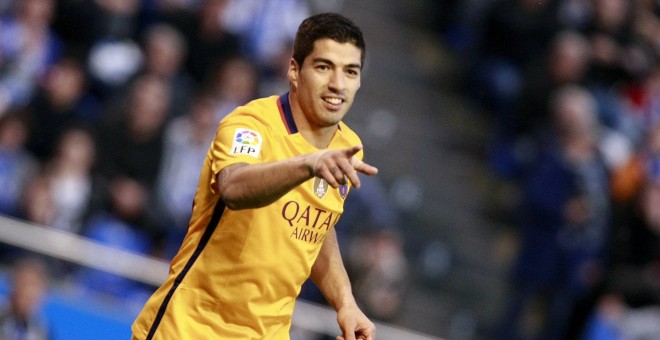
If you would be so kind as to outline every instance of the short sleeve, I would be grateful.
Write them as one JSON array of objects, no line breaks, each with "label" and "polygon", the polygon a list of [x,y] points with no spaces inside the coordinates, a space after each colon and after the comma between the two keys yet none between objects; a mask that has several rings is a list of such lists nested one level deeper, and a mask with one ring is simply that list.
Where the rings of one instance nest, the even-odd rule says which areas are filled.
[{"label": "short sleeve", "polygon": [[238,163],[243,163],[254,164],[263,162],[264,144],[265,138],[269,132],[267,125],[256,115],[248,111],[243,112],[236,111],[225,117],[220,123],[211,147],[210,155],[211,157],[211,167],[213,174],[211,180],[212,188],[214,188],[217,175],[221,170],[227,166]]}]

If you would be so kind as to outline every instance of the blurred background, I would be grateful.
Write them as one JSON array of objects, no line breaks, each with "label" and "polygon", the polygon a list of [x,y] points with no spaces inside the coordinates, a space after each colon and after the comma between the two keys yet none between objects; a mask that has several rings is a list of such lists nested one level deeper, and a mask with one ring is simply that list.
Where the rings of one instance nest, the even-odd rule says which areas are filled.
[{"label": "blurred background", "polygon": [[[161,276],[184,235],[201,163],[220,119],[237,106],[258,97],[284,93],[292,39],[300,21],[313,12],[340,11],[362,27],[368,45],[360,95],[345,121],[364,139],[366,161],[380,168],[378,177],[363,178],[363,188],[352,192],[337,228],[344,257],[360,306],[391,338],[504,339],[656,339],[660,331],[660,0],[350,0],[0,0],[0,273],[0,338],[61,339],[128,338],[130,325]],[[319,330],[336,324],[332,314],[315,328],[307,310],[296,315],[292,339],[323,339],[336,334]],[[313,283],[303,286],[301,307],[326,305]],[[153,263],[106,253],[99,244],[141,255]]]}]

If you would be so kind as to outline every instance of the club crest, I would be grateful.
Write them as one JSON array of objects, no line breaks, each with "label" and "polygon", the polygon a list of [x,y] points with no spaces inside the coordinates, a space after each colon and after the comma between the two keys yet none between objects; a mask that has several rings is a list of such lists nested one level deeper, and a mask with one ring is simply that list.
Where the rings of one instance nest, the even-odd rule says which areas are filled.
[{"label": "club crest", "polygon": [[326,194],[328,190],[328,186],[327,182],[323,179],[318,177],[315,177],[313,184],[313,192],[318,198],[322,199]]},{"label": "club crest", "polygon": [[339,186],[339,188],[338,188],[341,198],[344,199],[347,197],[349,191],[349,187],[348,184],[344,184],[344,185]]},{"label": "club crest", "polygon": [[[320,200],[324,197],[330,189],[330,187],[326,181],[322,178],[316,177],[313,183],[313,192]],[[349,184],[339,185],[338,190],[341,198],[344,199],[347,197],[349,190]]]}]

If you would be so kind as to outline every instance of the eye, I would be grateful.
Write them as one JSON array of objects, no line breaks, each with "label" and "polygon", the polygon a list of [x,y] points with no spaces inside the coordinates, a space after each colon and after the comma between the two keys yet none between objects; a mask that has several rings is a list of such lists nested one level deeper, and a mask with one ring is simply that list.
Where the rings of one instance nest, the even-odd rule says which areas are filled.
[{"label": "eye", "polygon": [[356,69],[348,69],[346,72],[349,77],[358,77],[359,75],[359,71]]},{"label": "eye", "polygon": [[330,69],[330,67],[328,65],[324,64],[320,64],[316,66],[316,69],[320,71],[326,71]]}]

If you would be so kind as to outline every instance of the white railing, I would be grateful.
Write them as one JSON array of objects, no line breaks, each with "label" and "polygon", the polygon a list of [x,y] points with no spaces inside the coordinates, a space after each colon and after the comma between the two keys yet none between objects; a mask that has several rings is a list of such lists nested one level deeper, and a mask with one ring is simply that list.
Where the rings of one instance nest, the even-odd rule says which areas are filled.
[{"label": "white railing", "polygon": [[[77,264],[113,273],[154,286],[160,285],[166,278],[169,268],[169,263],[160,259],[146,256],[115,248],[95,242],[75,234],[43,226],[37,225],[0,215],[0,242],[26,249],[31,251]],[[333,335],[340,334],[334,310],[327,307],[299,300],[296,305],[293,317],[293,323],[295,327],[322,334]],[[421,340],[438,338],[383,323],[377,323],[378,340]]]}]

